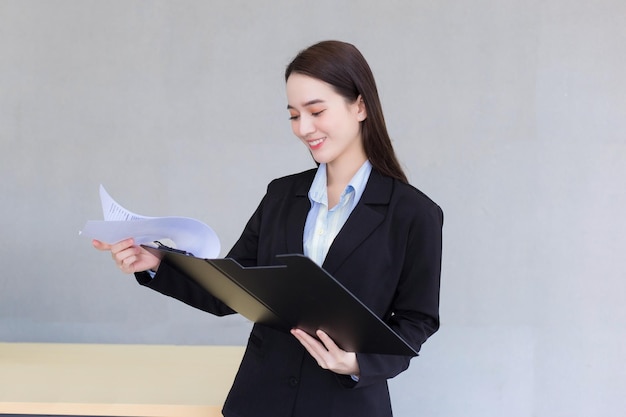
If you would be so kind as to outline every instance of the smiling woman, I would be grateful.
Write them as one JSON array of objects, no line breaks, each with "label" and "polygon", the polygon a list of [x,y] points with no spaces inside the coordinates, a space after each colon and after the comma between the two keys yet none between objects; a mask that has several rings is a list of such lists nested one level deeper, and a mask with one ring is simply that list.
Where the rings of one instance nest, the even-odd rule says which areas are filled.
[{"label": "smiling woman", "polygon": [[363,145],[361,133],[361,123],[367,116],[366,108],[360,95],[354,102],[350,102],[339,94],[327,83],[305,75],[294,73],[287,80],[287,94],[289,103],[288,107],[293,131],[311,151],[313,157],[317,163],[326,163],[329,180],[337,179],[338,186],[329,197],[331,208],[338,202],[339,196],[352,176],[367,159]]},{"label": "smiling woman", "polygon": [[307,76],[325,83],[349,103],[362,102],[366,109],[366,117],[361,125],[362,131],[363,145],[367,155],[375,168],[385,175],[408,183],[407,179],[396,158],[387,129],[379,96],[374,77],[368,63],[356,47],[348,43],[336,41],[325,41],[312,46],[300,52],[296,57],[287,67],[285,73],[285,79],[288,86],[290,76],[295,73]]},{"label": "smiling woman", "polygon": [[[301,51],[288,66],[285,74],[288,109],[294,134],[303,142],[318,164],[317,168],[274,180],[269,184],[266,194],[228,255],[244,266],[276,265],[277,254],[298,253],[309,257],[334,277],[417,351],[439,327],[439,289],[441,261],[443,213],[437,204],[408,183],[395,155],[386,127],[374,78],[366,61],[354,45],[337,41],[324,41]],[[387,380],[408,368],[411,357],[344,351],[322,330],[317,331],[316,338],[297,328],[288,333],[255,323],[238,372],[223,409],[223,416],[288,416],[297,417],[340,416],[383,417],[392,415]],[[215,315],[234,314],[234,310],[200,288],[192,280],[166,261],[161,261],[128,239],[114,244],[94,241],[95,248],[111,251],[114,260],[125,273],[135,273],[139,283]]]}]

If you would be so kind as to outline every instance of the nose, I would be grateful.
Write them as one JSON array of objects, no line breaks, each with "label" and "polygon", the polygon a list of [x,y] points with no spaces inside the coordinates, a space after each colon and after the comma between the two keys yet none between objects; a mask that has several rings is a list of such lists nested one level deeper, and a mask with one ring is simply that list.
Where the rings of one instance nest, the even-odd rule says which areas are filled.
[{"label": "nose", "polygon": [[296,132],[298,136],[303,137],[303,138],[315,131],[314,123],[311,117],[305,115],[301,115],[298,120],[296,128],[297,132]]}]

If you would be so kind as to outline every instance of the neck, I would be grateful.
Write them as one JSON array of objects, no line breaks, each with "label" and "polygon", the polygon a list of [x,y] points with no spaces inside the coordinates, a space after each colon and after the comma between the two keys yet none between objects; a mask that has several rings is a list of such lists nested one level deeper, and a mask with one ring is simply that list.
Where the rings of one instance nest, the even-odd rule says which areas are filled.
[{"label": "neck", "polygon": [[326,165],[327,176],[327,187],[336,187],[345,188],[350,181],[365,162],[367,159],[364,154],[358,158],[351,158],[345,161],[334,161]]}]

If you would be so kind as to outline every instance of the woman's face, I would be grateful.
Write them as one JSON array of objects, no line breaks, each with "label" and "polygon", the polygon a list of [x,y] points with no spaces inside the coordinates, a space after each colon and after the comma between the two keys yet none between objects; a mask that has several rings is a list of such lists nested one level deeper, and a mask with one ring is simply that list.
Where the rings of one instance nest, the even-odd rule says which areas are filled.
[{"label": "woman's face", "polygon": [[354,163],[355,158],[362,162],[366,159],[362,143],[360,122],[366,118],[366,112],[365,107],[360,97],[353,103],[349,103],[328,84],[320,80],[297,73],[292,73],[287,80],[286,87],[289,113],[293,132],[309,149],[313,157],[318,163],[335,164],[347,161]]}]

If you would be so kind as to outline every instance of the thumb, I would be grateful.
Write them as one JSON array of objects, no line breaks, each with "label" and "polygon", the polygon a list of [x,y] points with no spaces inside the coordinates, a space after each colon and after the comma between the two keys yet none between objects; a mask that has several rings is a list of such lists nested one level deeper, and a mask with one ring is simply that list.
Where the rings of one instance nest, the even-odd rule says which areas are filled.
[{"label": "thumb", "polygon": [[95,239],[92,240],[92,245],[97,249],[103,251],[111,250],[111,245],[100,241]]}]

